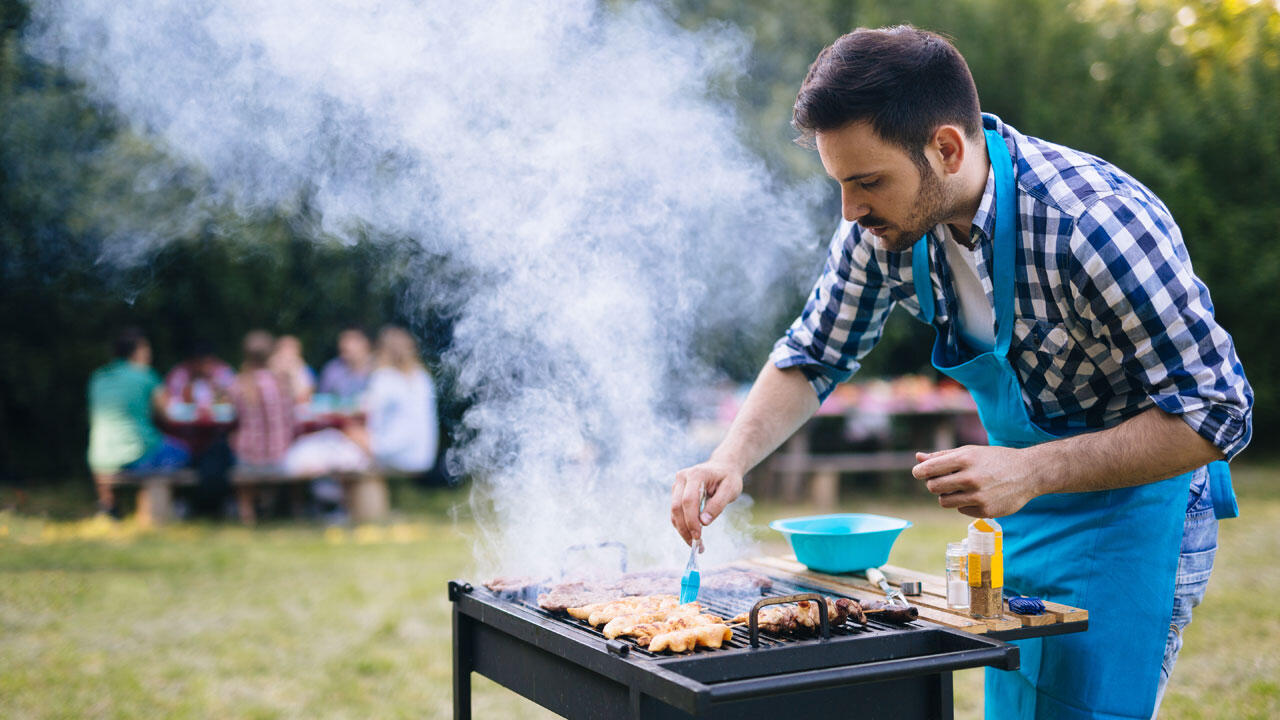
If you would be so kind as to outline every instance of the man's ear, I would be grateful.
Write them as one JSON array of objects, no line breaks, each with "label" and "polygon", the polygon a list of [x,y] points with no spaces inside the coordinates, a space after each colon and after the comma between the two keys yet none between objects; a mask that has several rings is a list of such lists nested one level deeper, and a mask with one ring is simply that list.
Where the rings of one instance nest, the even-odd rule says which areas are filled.
[{"label": "man's ear", "polygon": [[936,156],[942,171],[947,174],[953,174],[958,173],[963,163],[967,146],[963,131],[955,125],[942,125],[935,132],[928,147]]}]

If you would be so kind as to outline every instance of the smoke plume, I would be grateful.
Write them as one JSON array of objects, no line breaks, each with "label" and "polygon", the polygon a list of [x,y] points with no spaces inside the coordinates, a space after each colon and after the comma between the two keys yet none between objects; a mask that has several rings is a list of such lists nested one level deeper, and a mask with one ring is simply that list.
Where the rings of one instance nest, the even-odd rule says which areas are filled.
[{"label": "smoke plume", "polygon": [[[695,337],[727,324],[753,328],[764,315],[765,289],[814,236],[808,222],[813,190],[780,186],[740,139],[741,129],[724,96],[744,67],[750,44],[732,27],[687,31],[650,3],[602,5],[588,0],[471,3],[346,0],[133,0],[69,0],[36,3],[27,50],[81,78],[94,98],[211,179],[211,194],[245,212],[287,205],[305,192],[323,219],[323,232],[350,237],[366,229],[413,239],[467,271],[443,287],[424,276],[424,295],[458,309],[454,341],[444,360],[456,368],[460,392],[476,401],[464,420],[468,438],[450,462],[476,479],[478,571],[554,572],[566,546],[617,539],[630,547],[632,565],[680,564],[686,551],[666,519],[672,473],[704,452],[688,440],[689,390],[714,378],[693,352]],[[741,539],[730,513],[708,537],[708,562],[729,558]],[[122,258],[155,241],[144,221],[129,221],[111,241]]]}]

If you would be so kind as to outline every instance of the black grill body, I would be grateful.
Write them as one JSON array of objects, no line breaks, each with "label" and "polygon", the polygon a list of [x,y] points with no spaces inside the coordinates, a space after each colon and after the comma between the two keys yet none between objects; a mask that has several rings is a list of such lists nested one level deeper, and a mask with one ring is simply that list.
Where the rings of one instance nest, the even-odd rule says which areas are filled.
[{"label": "black grill body", "polygon": [[[611,641],[585,623],[546,612],[529,603],[503,597],[461,581],[449,583],[449,596],[453,603],[454,719],[470,719],[470,674],[475,671],[567,718],[723,719],[759,718],[771,720],[809,716],[876,718],[952,718],[952,671],[983,666],[1012,670],[1019,666],[1018,648],[1002,641],[921,622],[898,627],[872,621],[867,628],[835,627],[829,639],[795,639],[761,634],[759,648],[751,648],[745,627],[738,627],[726,648],[675,655],[654,655],[622,639]],[[789,594],[806,588],[775,586],[769,594]],[[711,604],[709,610],[728,617],[737,613]]]}]

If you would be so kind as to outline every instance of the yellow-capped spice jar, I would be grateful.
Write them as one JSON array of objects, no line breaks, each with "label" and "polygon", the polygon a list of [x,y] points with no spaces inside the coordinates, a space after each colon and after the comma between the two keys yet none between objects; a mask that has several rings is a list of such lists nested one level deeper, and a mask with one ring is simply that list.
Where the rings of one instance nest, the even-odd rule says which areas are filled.
[{"label": "yellow-capped spice jar", "polygon": [[986,619],[1003,617],[1003,539],[1002,528],[994,519],[982,518],[969,524],[967,540],[967,576],[969,588],[969,609],[972,617]]}]

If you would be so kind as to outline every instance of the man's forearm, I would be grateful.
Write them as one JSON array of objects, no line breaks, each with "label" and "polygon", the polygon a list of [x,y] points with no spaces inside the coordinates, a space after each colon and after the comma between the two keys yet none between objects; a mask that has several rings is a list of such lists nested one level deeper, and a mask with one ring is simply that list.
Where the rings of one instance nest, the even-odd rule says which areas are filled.
[{"label": "man's forearm", "polygon": [[797,368],[780,370],[771,363],[766,363],[732,424],[726,437],[712,454],[712,460],[729,464],[745,474],[792,435],[819,407],[817,396],[803,372]]},{"label": "man's forearm", "polygon": [[1112,428],[1045,443],[1027,449],[1034,467],[1044,469],[1039,475],[1040,493],[1081,492],[1139,485],[1171,477],[1223,458],[1221,451],[1197,433],[1179,417],[1156,408],[1152,408]]}]

